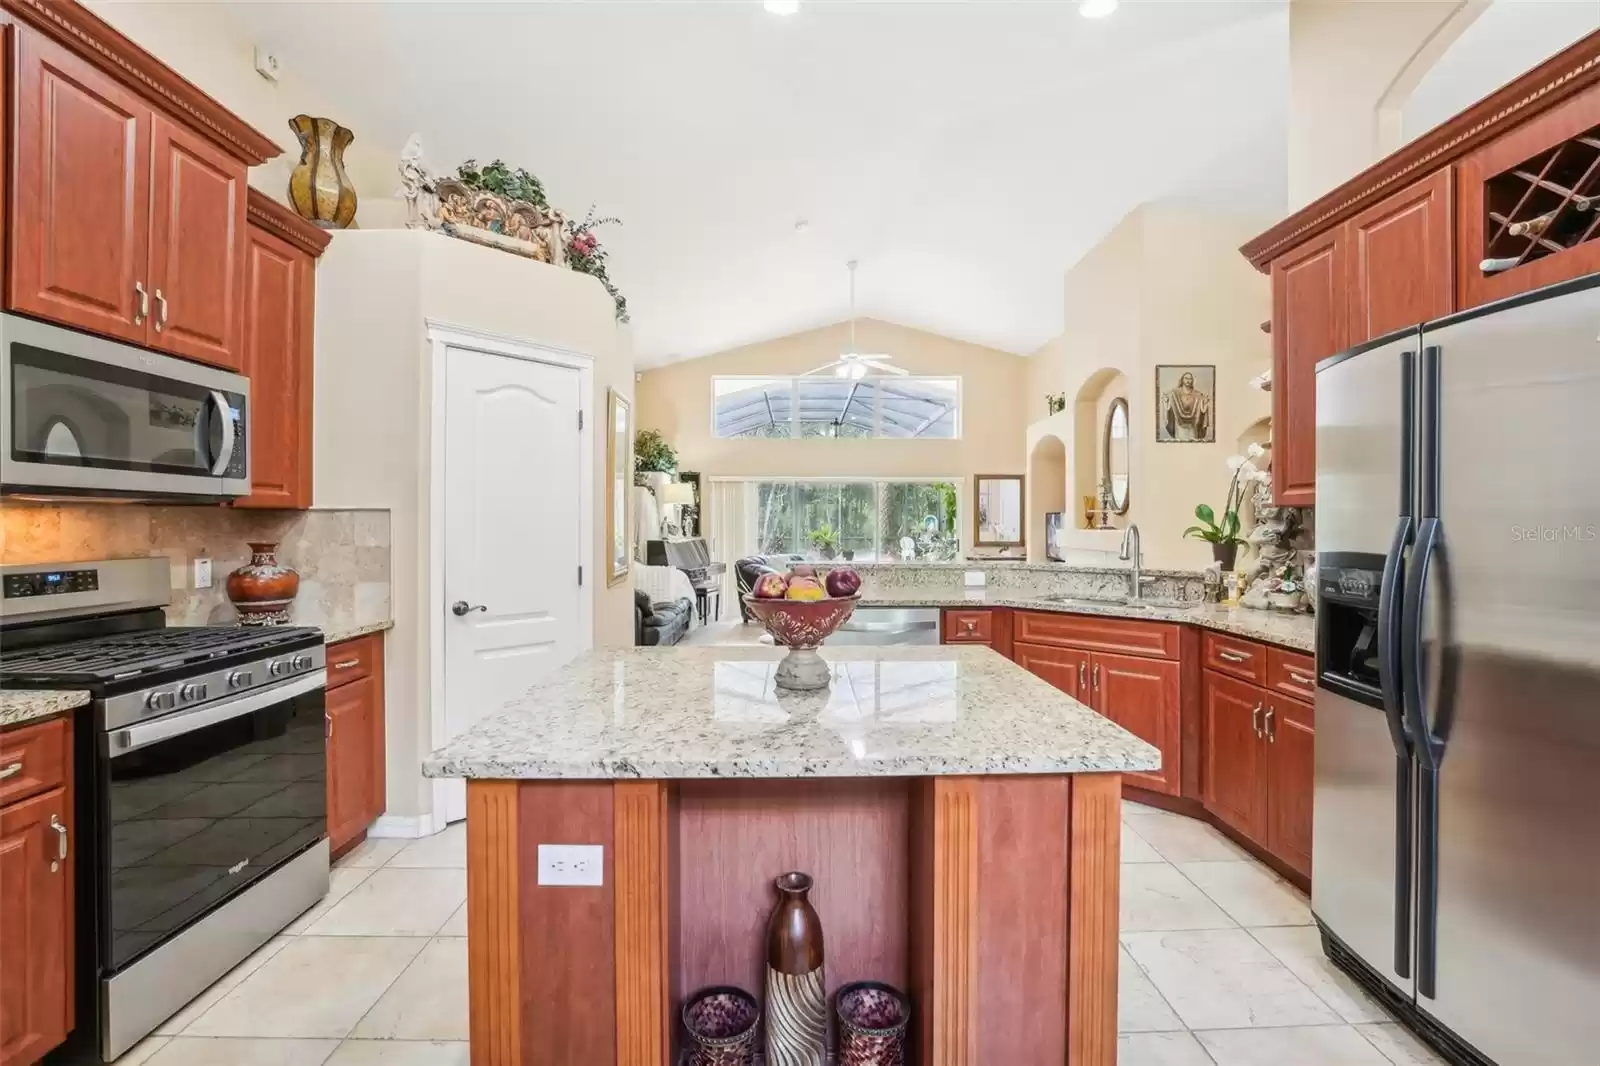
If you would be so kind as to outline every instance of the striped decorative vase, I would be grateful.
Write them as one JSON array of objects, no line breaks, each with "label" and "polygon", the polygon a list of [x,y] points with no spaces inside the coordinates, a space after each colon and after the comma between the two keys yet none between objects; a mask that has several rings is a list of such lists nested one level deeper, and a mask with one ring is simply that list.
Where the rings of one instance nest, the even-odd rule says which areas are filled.
[{"label": "striped decorative vase", "polygon": [[323,228],[344,229],[353,222],[357,206],[356,191],[346,175],[343,160],[343,152],[353,140],[353,132],[331,119],[300,114],[288,121],[301,146],[300,160],[290,174],[289,202],[297,214]]},{"label": "striped decorative vase", "polygon": [[774,882],[782,898],[769,920],[766,983],[765,1063],[769,1066],[825,1066],[827,1023],[827,1003],[824,974],[824,942],[820,919],[807,898],[813,882],[807,874],[790,871]]}]

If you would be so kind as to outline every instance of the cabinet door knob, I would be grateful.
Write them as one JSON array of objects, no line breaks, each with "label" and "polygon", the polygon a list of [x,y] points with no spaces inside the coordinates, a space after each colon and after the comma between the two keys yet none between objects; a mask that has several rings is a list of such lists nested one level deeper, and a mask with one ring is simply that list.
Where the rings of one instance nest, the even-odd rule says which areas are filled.
[{"label": "cabinet door knob", "polygon": [[1259,703],[1254,707],[1252,714],[1252,723],[1254,732],[1258,739],[1262,738],[1264,734],[1261,715],[1263,710],[1263,704]]},{"label": "cabinet door knob", "polygon": [[157,312],[154,327],[157,332],[162,332],[168,320],[168,302],[160,288],[156,288],[153,293],[157,306]]},{"label": "cabinet door knob", "polygon": [[1276,732],[1275,725],[1275,708],[1268,708],[1265,717],[1265,727],[1266,737],[1269,743],[1275,743]]},{"label": "cabinet door knob", "polygon": [[51,863],[51,873],[58,872],[61,864],[65,861],[68,855],[69,844],[68,839],[68,829],[60,821],[57,815],[52,814],[48,827],[57,833],[57,847],[56,856]]},{"label": "cabinet door knob", "polygon": [[134,325],[143,325],[149,314],[149,294],[140,281],[136,281],[134,286],[138,302],[134,318]]},{"label": "cabinet door knob", "polygon": [[1101,671],[1100,664],[1095,663],[1092,671],[1093,683],[1093,688],[1098,691],[1101,686]]},{"label": "cabinet door knob", "polygon": [[1078,669],[1078,683],[1080,690],[1087,686],[1087,666],[1086,662],[1080,662]]},{"label": "cabinet door knob", "polygon": [[334,728],[334,720],[331,713],[325,712],[325,737],[329,739],[333,738]]}]

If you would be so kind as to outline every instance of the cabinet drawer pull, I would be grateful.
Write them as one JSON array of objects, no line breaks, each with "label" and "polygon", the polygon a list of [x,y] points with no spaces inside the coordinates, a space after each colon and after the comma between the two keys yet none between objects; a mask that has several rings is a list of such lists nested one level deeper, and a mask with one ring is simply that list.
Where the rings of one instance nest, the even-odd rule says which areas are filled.
[{"label": "cabinet drawer pull", "polygon": [[1269,743],[1275,743],[1276,732],[1275,723],[1275,708],[1268,708],[1265,717],[1265,728],[1266,738]]},{"label": "cabinet drawer pull", "polygon": [[1101,668],[1099,663],[1095,663],[1092,671],[1093,683],[1094,690],[1099,690],[1101,686]]},{"label": "cabinet drawer pull", "polygon": [[975,619],[969,618],[963,620],[963,625],[966,632],[971,633],[975,631]]},{"label": "cabinet drawer pull", "polygon": [[360,661],[357,657],[350,659],[344,660],[334,663],[334,669],[346,669],[360,665]]},{"label": "cabinet drawer pull", "polygon": [[153,293],[157,306],[157,312],[154,327],[157,332],[162,332],[168,320],[168,302],[160,288],[156,288]]},{"label": "cabinet drawer pull", "polygon": [[23,763],[19,761],[7,765],[0,769],[0,780],[5,780],[21,772],[23,768]]},{"label": "cabinet drawer pull", "polygon": [[1251,657],[1250,655],[1227,651],[1219,649],[1218,656],[1223,660],[1234,663],[1243,663],[1248,661]]},{"label": "cabinet drawer pull", "polygon": [[1078,669],[1078,681],[1079,689],[1082,690],[1087,684],[1087,662],[1080,662]]},{"label": "cabinet drawer pull", "polygon": [[1288,672],[1292,680],[1302,685],[1312,686],[1315,680],[1314,677],[1306,675],[1290,668]]},{"label": "cabinet drawer pull", "polygon": [[52,814],[49,825],[57,834],[57,847],[56,856],[51,863],[51,873],[58,872],[61,863],[65,861],[68,855],[68,829],[59,820],[57,815]]},{"label": "cabinet drawer pull", "polygon": [[1259,703],[1254,708],[1252,712],[1252,723],[1254,732],[1258,739],[1262,738],[1264,734],[1263,729],[1261,716],[1263,709],[1263,704]]},{"label": "cabinet drawer pull", "polygon": [[325,737],[331,739],[334,734],[334,719],[330,713],[325,712]]},{"label": "cabinet drawer pull", "polygon": [[149,314],[149,294],[141,282],[136,281],[134,286],[138,302],[134,318],[134,325],[143,325]]}]

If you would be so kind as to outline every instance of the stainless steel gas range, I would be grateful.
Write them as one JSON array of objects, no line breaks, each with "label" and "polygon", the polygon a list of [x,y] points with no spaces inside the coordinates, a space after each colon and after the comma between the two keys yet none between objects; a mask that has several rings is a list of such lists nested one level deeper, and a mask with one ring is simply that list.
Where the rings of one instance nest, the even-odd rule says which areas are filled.
[{"label": "stainless steel gas range", "polygon": [[327,893],[325,658],[322,634],[312,628],[166,627],[161,607],[169,601],[170,563],[159,558],[0,567],[0,684],[7,688],[86,689],[94,697],[75,731],[77,886],[77,1026],[67,1049],[111,1062]]}]

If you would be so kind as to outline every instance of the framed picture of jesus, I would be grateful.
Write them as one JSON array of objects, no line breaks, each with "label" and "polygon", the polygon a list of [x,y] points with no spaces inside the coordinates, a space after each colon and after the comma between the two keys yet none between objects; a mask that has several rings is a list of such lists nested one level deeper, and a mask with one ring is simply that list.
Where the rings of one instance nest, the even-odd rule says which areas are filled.
[{"label": "framed picture of jesus", "polygon": [[1197,442],[1211,443],[1216,441],[1215,365],[1157,365],[1156,370],[1156,442],[1161,443]]}]

